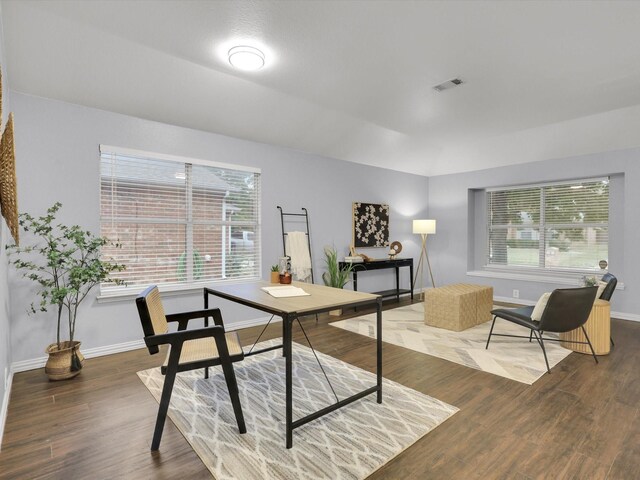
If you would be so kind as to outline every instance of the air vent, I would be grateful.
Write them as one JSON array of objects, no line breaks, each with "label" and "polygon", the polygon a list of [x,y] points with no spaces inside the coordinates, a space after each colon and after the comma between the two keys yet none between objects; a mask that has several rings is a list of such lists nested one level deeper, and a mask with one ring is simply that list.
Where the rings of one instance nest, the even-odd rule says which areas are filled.
[{"label": "air vent", "polygon": [[453,88],[463,84],[463,80],[459,78],[455,78],[448,81],[442,83],[433,87],[433,89],[439,92]]}]

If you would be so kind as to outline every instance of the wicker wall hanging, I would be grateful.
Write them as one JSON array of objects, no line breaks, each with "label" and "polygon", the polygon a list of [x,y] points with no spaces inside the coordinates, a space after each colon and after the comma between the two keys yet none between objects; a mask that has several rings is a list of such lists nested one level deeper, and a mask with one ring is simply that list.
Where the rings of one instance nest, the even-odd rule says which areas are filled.
[{"label": "wicker wall hanging", "polygon": [[1,211],[7,223],[16,245],[19,245],[19,230],[17,200],[17,187],[15,161],[14,132],[13,113],[10,113],[0,143],[0,189]]}]

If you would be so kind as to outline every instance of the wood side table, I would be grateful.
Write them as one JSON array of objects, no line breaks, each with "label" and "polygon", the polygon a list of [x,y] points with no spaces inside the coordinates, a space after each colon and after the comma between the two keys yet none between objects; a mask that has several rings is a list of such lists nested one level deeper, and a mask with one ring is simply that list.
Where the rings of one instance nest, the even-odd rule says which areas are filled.
[{"label": "wood side table", "polygon": [[[584,326],[593,347],[596,355],[607,355],[610,351],[610,302],[598,298],[595,302],[588,319]],[[592,355],[588,344],[567,343],[561,340],[570,340],[586,342],[586,339],[580,328],[564,333],[560,333],[559,337],[563,347],[579,353]]]}]

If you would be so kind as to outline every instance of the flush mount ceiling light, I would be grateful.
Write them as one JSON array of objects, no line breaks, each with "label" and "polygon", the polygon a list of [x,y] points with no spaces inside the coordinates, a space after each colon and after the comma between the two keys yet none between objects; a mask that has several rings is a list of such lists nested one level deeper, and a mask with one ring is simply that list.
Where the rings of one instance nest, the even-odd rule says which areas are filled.
[{"label": "flush mount ceiling light", "polygon": [[229,62],[232,66],[241,70],[250,71],[260,70],[265,64],[265,58],[263,52],[256,48],[248,46],[238,46],[231,48],[228,52],[228,58]]}]

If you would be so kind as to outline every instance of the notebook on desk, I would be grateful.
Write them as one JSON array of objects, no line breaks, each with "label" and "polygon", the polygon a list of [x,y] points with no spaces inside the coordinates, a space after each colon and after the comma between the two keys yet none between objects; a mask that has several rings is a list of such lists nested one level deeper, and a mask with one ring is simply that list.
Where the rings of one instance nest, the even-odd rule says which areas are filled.
[{"label": "notebook on desk", "polygon": [[303,296],[309,296],[310,294],[306,292],[301,288],[288,285],[290,286],[280,286],[266,287],[262,287],[262,290],[266,292],[272,296],[278,298],[294,297]]}]

